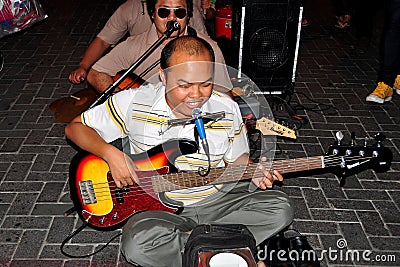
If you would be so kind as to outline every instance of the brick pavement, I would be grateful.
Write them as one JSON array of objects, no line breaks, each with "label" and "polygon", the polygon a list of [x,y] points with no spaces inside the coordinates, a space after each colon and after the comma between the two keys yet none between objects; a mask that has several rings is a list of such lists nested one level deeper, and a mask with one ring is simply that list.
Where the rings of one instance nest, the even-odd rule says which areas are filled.
[{"label": "brick pavement", "polygon": [[[14,34],[0,40],[0,47],[5,59],[4,67],[0,73],[0,203],[0,266],[127,266],[118,251],[119,239],[115,240],[102,252],[92,257],[81,259],[73,259],[63,256],[59,250],[60,244],[67,234],[80,225],[81,221],[75,216],[63,217],[63,212],[71,207],[67,180],[69,163],[76,151],[66,143],[63,131],[65,124],[57,122],[47,107],[52,101],[82,89],[84,85],[74,86],[67,81],[67,74],[78,62],[88,43],[95,35],[120,1],[58,1],[42,0],[42,4],[50,18],[23,32]],[[382,131],[387,137],[385,143],[393,152],[394,156],[391,170],[385,173],[378,173],[368,170],[349,177],[345,188],[340,188],[336,177],[331,174],[315,174],[286,180],[280,189],[290,194],[296,208],[296,215],[293,227],[308,236],[313,247],[319,251],[337,248],[337,241],[342,238],[347,241],[347,250],[372,251],[371,259],[376,255],[397,257],[395,262],[379,262],[328,260],[324,258],[322,266],[400,266],[400,217],[399,148],[400,96],[395,95],[392,102],[382,105],[366,104],[365,97],[374,86],[378,62],[377,41],[364,53],[359,53],[354,36],[351,31],[340,31],[332,26],[333,20],[330,8],[319,9],[309,1],[313,15],[308,17],[312,25],[303,31],[299,59],[295,94],[291,103],[304,106],[296,111],[309,121],[297,133],[298,139],[294,141],[278,138],[279,158],[286,158],[321,155],[334,140],[335,132],[340,130],[347,134],[344,141],[349,142],[348,132],[355,131],[358,137],[371,136]],[[100,232],[88,229],[67,245],[69,253],[90,253],[108,240],[119,231]],[[315,102],[326,104],[316,107],[329,109],[322,111],[314,111],[307,109],[315,106]],[[379,36],[379,23],[376,23],[375,37]]]}]

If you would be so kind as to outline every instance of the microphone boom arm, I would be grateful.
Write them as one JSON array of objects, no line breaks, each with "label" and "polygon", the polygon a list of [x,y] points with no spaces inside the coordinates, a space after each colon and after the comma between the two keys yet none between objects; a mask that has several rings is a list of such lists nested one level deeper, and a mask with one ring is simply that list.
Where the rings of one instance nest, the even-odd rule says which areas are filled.
[{"label": "microphone boom arm", "polygon": [[155,49],[159,47],[166,39],[170,37],[172,33],[180,28],[180,27],[179,23],[175,21],[175,22],[170,24],[168,28],[161,37],[138,58],[124,73],[105,90],[87,109],[88,110],[102,103],[110,97],[113,92],[122,82],[129,74],[131,72],[137,68],[143,61],[155,51]]},{"label": "microphone boom arm", "polygon": [[[194,119],[192,118],[186,118],[182,119],[174,119],[168,120],[168,125],[166,130],[159,132],[160,135],[172,127],[180,125],[186,125],[190,124],[194,122]],[[223,110],[222,112],[210,113],[206,113],[204,114],[206,115],[202,116],[204,120],[213,121],[217,121],[223,118],[225,118],[225,113]]]}]

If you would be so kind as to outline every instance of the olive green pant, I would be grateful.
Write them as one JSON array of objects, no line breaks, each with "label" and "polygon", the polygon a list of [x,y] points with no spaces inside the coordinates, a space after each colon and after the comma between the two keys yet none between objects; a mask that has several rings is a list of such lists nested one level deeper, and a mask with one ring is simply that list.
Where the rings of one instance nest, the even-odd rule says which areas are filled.
[{"label": "olive green pant", "polygon": [[136,214],[130,218],[123,229],[121,250],[127,261],[143,267],[155,266],[182,267],[182,256],[185,248],[185,244],[189,236],[188,232],[198,224],[209,224],[213,223],[226,224],[242,224],[248,227],[255,238],[257,245],[266,239],[274,235],[286,227],[292,222],[294,214],[289,198],[285,193],[274,190],[244,192],[248,186],[239,184],[235,189],[235,193],[224,193],[222,197],[217,198],[207,205],[199,205],[187,207],[179,215],[162,211],[147,211]]}]

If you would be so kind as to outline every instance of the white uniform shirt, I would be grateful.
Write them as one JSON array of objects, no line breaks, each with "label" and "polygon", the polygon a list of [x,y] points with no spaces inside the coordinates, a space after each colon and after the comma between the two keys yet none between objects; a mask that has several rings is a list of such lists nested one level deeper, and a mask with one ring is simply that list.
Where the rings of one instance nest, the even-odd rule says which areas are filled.
[{"label": "white uniform shirt", "polygon": [[[194,140],[194,124],[175,126],[168,129],[168,120],[176,118],[167,104],[165,98],[165,87],[160,84],[154,85],[149,84],[136,89],[122,91],[109,98],[104,104],[82,113],[82,120],[84,124],[96,130],[106,142],[110,142],[121,137],[129,136],[132,153],[136,154],[144,152],[171,139],[182,138]],[[232,163],[243,154],[249,152],[247,137],[238,105],[228,97],[218,92],[214,91],[210,98],[201,108],[203,113],[225,112],[225,118],[214,122],[205,123],[205,129],[210,151],[212,167],[225,167],[225,162]],[[180,170],[196,170],[201,166],[206,168],[209,164],[202,148],[197,153],[179,156],[176,160],[174,165]],[[198,188],[181,190],[172,192],[169,196],[186,204],[190,204],[207,195],[216,191],[214,186],[202,187],[200,197]],[[195,193],[196,200],[191,200],[190,193]]]}]

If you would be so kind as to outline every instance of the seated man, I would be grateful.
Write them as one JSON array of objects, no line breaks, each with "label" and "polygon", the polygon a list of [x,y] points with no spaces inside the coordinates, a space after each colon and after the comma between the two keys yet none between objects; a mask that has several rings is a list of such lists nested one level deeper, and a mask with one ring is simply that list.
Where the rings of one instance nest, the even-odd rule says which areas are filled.
[{"label": "seated man", "polygon": [[[174,163],[179,170],[198,170],[199,166],[215,168],[234,166],[240,170],[240,165],[247,166],[251,161],[248,155],[249,149],[246,132],[237,103],[225,95],[213,90],[214,74],[214,56],[212,47],[203,39],[190,36],[183,36],[168,43],[162,51],[159,71],[162,82],[139,87],[133,90],[126,90],[112,96],[108,101],[85,112],[70,123],[65,130],[67,137],[80,147],[102,158],[107,162],[116,185],[120,187],[136,184],[141,186],[134,162],[121,151],[107,143],[121,137],[129,137],[132,154],[142,153],[168,140],[179,138],[194,139],[195,124],[177,125],[168,129],[166,122],[171,119],[190,119],[195,108],[207,113],[225,112],[225,118],[205,125],[205,130],[209,146],[209,154],[202,147],[195,153],[179,156]],[[278,180],[283,180],[280,173],[273,170],[269,171],[260,165],[255,171],[259,178],[253,178],[252,182],[262,190],[250,190],[252,184],[247,181],[222,185],[211,185],[166,192],[161,199],[167,203],[183,203],[184,209],[179,215],[162,211],[146,211],[133,215],[128,221],[123,230],[121,250],[127,261],[143,266],[182,266],[182,253],[191,230],[198,224],[214,223],[246,225],[255,238],[257,244],[274,235],[289,225],[293,218],[293,211],[288,196],[281,191],[265,190]],[[260,261],[258,266],[266,266]]]},{"label": "seated man", "polygon": [[[105,53],[105,51],[122,39],[128,32],[130,36],[135,36],[147,31],[151,28],[152,22],[150,17],[147,12],[147,8],[145,0],[127,0],[127,1],[118,7],[118,8],[109,19],[106,24],[100,32],[90,44],[86,50],[82,59],[78,66],[69,75],[69,80],[73,83],[78,84],[85,80],[90,67]],[[205,7],[211,5],[207,3],[202,3],[206,0],[195,0],[193,8],[193,16],[189,24],[200,33],[207,34],[204,19],[201,10],[203,6],[205,10],[209,9]]]},{"label": "seated man", "polygon": [[[130,37],[126,40],[115,47],[110,52],[95,63],[89,72],[88,77],[88,82],[99,92],[103,92],[113,82],[112,77],[116,75],[120,71],[128,69],[138,58],[162,36],[167,29],[166,24],[170,21],[177,21],[180,25],[180,29],[172,33],[170,37],[148,57],[144,60],[142,64],[134,71],[137,76],[147,71],[149,72],[141,77],[145,80],[157,73],[157,67],[162,47],[172,39],[178,36],[189,35],[196,35],[192,28],[186,26],[192,14],[192,8],[193,4],[192,0],[147,0],[147,4],[148,12],[154,24],[151,29],[139,35]],[[197,32],[197,36],[206,40],[213,48],[216,58],[217,63],[225,64],[222,53],[216,42],[204,34]],[[225,87],[228,92],[232,87],[226,68],[217,79],[220,86]]]}]

